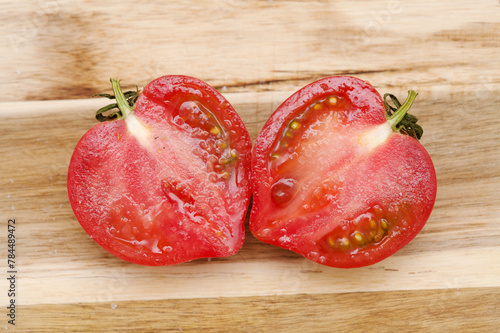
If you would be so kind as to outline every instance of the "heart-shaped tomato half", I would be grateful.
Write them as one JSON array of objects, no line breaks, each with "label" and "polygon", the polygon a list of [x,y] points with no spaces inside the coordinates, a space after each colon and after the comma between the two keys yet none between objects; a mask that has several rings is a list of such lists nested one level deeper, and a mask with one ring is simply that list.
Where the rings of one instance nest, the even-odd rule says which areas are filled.
[{"label": "heart-shaped tomato half", "polygon": [[[128,93],[122,94],[118,81],[112,80],[116,99],[121,111],[109,117],[113,121],[106,121],[92,127],[78,142],[70,162],[67,182],[69,199],[77,219],[88,234],[102,247],[116,256],[134,263],[153,266],[176,264],[199,258],[230,256],[241,248],[244,238],[244,221],[251,193],[250,175],[251,141],[248,133],[240,118],[227,100],[209,85],[195,78],[183,76],[164,76],[148,84],[138,98],[134,110]],[[98,118],[105,119],[100,113]]]},{"label": "heart-shaped tomato half", "polygon": [[416,118],[406,113],[416,95],[413,91],[403,106],[391,96],[397,105],[393,107],[388,106],[372,86],[356,78],[339,76],[326,78],[307,85],[287,99],[270,117],[255,141],[252,163],[253,203],[250,219],[250,231],[261,241],[291,250],[321,264],[336,267],[359,267],[373,264],[395,253],[416,236],[429,218],[436,196],[436,176],[430,156],[417,139],[421,134],[421,128],[416,123]]}]

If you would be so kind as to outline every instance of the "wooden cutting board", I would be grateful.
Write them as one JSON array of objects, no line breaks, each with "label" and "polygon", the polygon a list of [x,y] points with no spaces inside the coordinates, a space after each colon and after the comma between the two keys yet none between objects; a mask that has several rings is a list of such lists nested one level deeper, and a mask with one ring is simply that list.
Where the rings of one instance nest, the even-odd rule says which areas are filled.
[{"label": "wooden cutting board", "polygon": [[[0,53],[1,122],[0,207],[1,296],[0,328],[10,332],[148,332],[322,332],[341,331],[396,332],[498,331],[500,326],[500,56],[500,2],[496,1],[284,1],[250,0],[118,2],[47,0],[43,1],[0,1],[1,36]],[[123,262],[104,251],[88,237],[75,219],[67,198],[66,177],[72,150],[83,133],[95,124],[94,114],[106,101],[88,98],[94,93],[110,91],[109,77],[121,78],[124,88],[143,85],[164,74],[184,74],[197,77],[216,87],[235,106],[254,140],[267,118],[286,97],[307,83],[329,75],[352,75],[371,82],[381,94],[391,92],[403,99],[410,88],[420,92],[412,110],[424,128],[423,142],[435,164],[438,180],[438,193],[435,208],[425,228],[410,244],[390,258],[370,267],[345,270],[320,266],[286,250],[258,242],[247,230],[245,245],[239,253],[229,258],[196,261],[171,267],[144,267]],[[15,267],[8,268],[8,219],[15,220]],[[15,297],[8,296],[10,271],[15,271]],[[9,303],[15,299],[15,326],[8,323]]]}]

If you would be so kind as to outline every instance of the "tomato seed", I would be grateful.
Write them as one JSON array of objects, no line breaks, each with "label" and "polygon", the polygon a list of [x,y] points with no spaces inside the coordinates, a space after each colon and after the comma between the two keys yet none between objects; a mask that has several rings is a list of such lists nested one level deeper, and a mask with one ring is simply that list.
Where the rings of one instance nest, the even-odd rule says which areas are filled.
[{"label": "tomato seed", "polygon": [[380,242],[382,240],[385,235],[385,234],[384,230],[380,229],[379,228],[378,232],[376,232],[378,233],[373,236],[373,241],[376,242]]},{"label": "tomato seed", "polygon": [[214,127],[211,128],[210,131],[211,134],[216,135],[220,133],[220,129],[219,128],[214,126]]},{"label": "tomato seed", "polygon": [[233,149],[230,151],[231,156],[233,159],[237,159],[238,158],[238,154],[237,150]]},{"label": "tomato seed", "polygon": [[365,240],[362,234],[358,232],[355,232],[352,236],[353,240],[359,245],[363,245],[365,244]]},{"label": "tomato seed", "polygon": [[345,237],[340,238],[336,238],[333,234],[328,239],[328,244],[331,248],[335,249],[339,249],[343,251],[348,251],[351,247],[351,243],[349,239]]},{"label": "tomato seed", "polygon": [[328,236],[328,244],[333,248],[335,248],[337,245],[337,241],[334,237],[330,236],[329,238]]},{"label": "tomato seed", "polygon": [[338,98],[334,96],[332,96],[327,99],[327,100],[329,104],[333,105],[337,104],[338,100]]},{"label": "tomato seed", "polygon": [[290,124],[289,127],[294,130],[295,130],[301,127],[301,125],[297,120],[293,120]]},{"label": "tomato seed", "polygon": [[388,224],[387,220],[383,219],[380,220],[381,228],[385,231],[389,230],[388,229]]}]

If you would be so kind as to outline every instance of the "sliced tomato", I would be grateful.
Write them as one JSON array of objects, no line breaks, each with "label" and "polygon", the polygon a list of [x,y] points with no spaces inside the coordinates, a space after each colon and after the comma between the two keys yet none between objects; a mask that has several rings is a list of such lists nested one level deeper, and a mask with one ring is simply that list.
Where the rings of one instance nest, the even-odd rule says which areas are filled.
[{"label": "sliced tomato", "polygon": [[430,156],[417,139],[399,132],[415,134],[416,119],[406,113],[416,94],[392,114],[386,107],[381,97],[373,87],[364,81],[350,77],[329,77],[310,84],[289,97],[272,115],[255,141],[252,163],[253,203],[250,219],[250,230],[261,241],[291,250],[314,261],[328,266],[348,268],[373,264],[395,253],[417,235],[429,218],[436,197],[436,176]]},{"label": "sliced tomato", "polygon": [[[243,122],[227,100],[209,85],[195,78],[183,76],[164,76],[148,84],[138,98],[135,109],[130,108],[116,120],[103,122],[92,127],[77,144],[70,162],[67,181],[69,199],[77,219],[88,234],[102,247],[116,256],[134,263],[153,266],[177,264],[199,258],[228,256],[236,253],[242,246],[244,239],[244,220],[251,193],[250,175],[251,141]],[[114,81],[116,99],[121,95],[122,108],[129,108],[119,88],[118,82]]]}]

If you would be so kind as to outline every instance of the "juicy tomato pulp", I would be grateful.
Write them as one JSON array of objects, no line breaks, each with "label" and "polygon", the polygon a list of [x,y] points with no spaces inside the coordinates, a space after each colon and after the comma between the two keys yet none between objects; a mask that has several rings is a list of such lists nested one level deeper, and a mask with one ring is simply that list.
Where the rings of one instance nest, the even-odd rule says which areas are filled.
[{"label": "juicy tomato pulp", "polygon": [[68,193],[72,207],[79,222],[89,235],[106,250],[120,258],[139,264],[155,266],[175,264],[199,258],[229,256],[241,249],[244,238],[244,220],[251,193],[250,174],[251,142],[248,132],[234,109],[217,91],[198,79],[182,76],[166,76],[155,80],[147,85],[138,100],[134,111],[124,119],[100,123],[88,131],[77,144],[70,163],[68,175]]},{"label": "juicy tomato pulp", "polygon": [[273,114],[264,126],[255,143],[252,164],[253,203],[250,219],[250,230],[261,241],[291,250],[321,264],[336,267],[359,267],[373,264],[393,254],[413,239],[426,223],[434,204],[436,193],[436,178],[432,161],[423,146],[414,138],[394,132],[386,119],[384,103],[374,88],[363,81],[350,77],[329,77],[315,82],[301,89],[284,102]]}]

